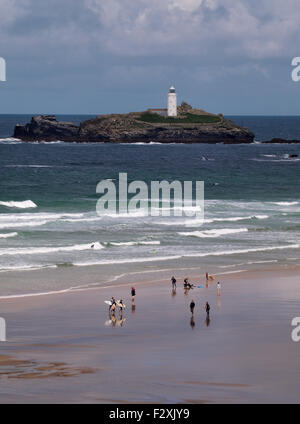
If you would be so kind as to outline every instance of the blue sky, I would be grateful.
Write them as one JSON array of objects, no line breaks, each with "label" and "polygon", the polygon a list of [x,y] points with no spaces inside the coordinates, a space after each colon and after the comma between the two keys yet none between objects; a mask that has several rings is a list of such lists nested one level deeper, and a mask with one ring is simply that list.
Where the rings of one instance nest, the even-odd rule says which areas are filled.
[{"label": "blue sky", "polygon": [[300,9],[298,0],[79,0],[0,0],[0,55],[7,61],[7,82],[0,82],[0,113],[62,113],[95,114],[141,110],[151,107],[165,107],[168,88],[172,83],[176,87],[179,101],[185,100],[195,106],[215,113],[234,114],[300,114],[300,82],[296,83],[291,80],[291,59],[300,55]]}]

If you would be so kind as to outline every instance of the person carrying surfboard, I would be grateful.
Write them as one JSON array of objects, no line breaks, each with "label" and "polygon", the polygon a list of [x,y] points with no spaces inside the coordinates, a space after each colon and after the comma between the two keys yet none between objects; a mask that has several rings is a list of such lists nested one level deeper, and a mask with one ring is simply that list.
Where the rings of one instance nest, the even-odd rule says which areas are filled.
[{"label": "person carrying surfboard", "polygon": [[112,296],[111,300],[111,304],[109,310],[111,312],[115,310],[116,306],[116,301],[114,297]]},{"label": "person carrying surfboard", "polygon": [[125,306],[122,299],[118,302],[120,313],[122,313],[123,309]]}]

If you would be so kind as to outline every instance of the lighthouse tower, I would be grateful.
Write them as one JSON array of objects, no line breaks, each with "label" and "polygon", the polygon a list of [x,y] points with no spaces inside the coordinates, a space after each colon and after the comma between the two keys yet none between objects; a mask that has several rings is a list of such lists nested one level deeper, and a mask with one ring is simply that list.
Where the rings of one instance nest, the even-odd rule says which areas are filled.
[{"label": "lighthouse tower", "polygon": [[177,115],[177,98],[175,89],[172,85],[169,90],[168,97],[168,116],[172,117],[176,117]]}]

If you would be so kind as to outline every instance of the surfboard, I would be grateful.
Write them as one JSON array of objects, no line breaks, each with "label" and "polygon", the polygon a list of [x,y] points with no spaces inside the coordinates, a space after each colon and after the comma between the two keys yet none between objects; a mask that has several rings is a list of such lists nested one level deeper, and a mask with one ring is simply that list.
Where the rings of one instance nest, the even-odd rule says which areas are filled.
[{"label": "surfboard", "polygon": [[103,302],[110,306],[112,305],[112,302],[108,300],[106,300]]},{"label": "surfboard", "polygon": [[210,275],[209,278],[210,281],[214,281],[215,278],[214,277]]},{"label": "surfboard", "polygon": [[127,306],[123,303],[119,303],[121,302],[117,301],[116,304],[118,307],[125,309],[126,307]]}]

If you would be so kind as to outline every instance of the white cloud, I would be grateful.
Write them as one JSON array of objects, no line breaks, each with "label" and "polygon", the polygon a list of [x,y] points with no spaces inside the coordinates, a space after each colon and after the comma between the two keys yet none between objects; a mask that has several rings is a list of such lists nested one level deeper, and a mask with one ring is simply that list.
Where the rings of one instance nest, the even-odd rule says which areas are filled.
[{"label": "white cloud", "polygon": [[183,11],[192,12],[198,9],[198,7],[202,5],[203,1],[204,0],[173,0],[169,2],[168,7],[169,10],[176,8],[183,10]]},{"label": "white cloud", "polygon": [[26,9],[30,4],[32,0],[0,0],[0,27],[4,25],[8,24],[12,22],[16,19],[21,16],[25,13]]},{"label": "white cloud", "polygon": [[278,57],[289,54],[293,57],[300,42],[300,33],[298,29],[300,18],[299,0],[225,0],[161,0],[83,0],[79,2],[72,0],[39,2],[41,0],[0,0],[0,10],[1,14],[0,31],[2,43],[9,41],[6,32],[7,25],[16,25],[16,31],[10,31],[9,36],[13,45],[30,46],[42,49],[51,46],[76,48],[83,45],[87,48],[97,45],[99,51],[119,56],[196,55],[201,59],[207,60],[211,57],[229,58],[236,57],[247,57],[254,60]]},{"label": "white cloud", "polygon": [[98,16],[99,22],[105,29],[99,42],[102,47],[115,54],[160,54],[169,51],[177,53],[200,54],[214,48],[219,54],[225,53],[229,55],[240,54],[254,58],[278,56],[291,47],[288,42],[292,39],[299,40],[298,24],[300,20],[300,13],[297,0],[288,0],[283,3],[281,0],[264,0],[258,1],[232,0],[168,0],[163,1],[157,0],[85,0],[87,8]]}]

